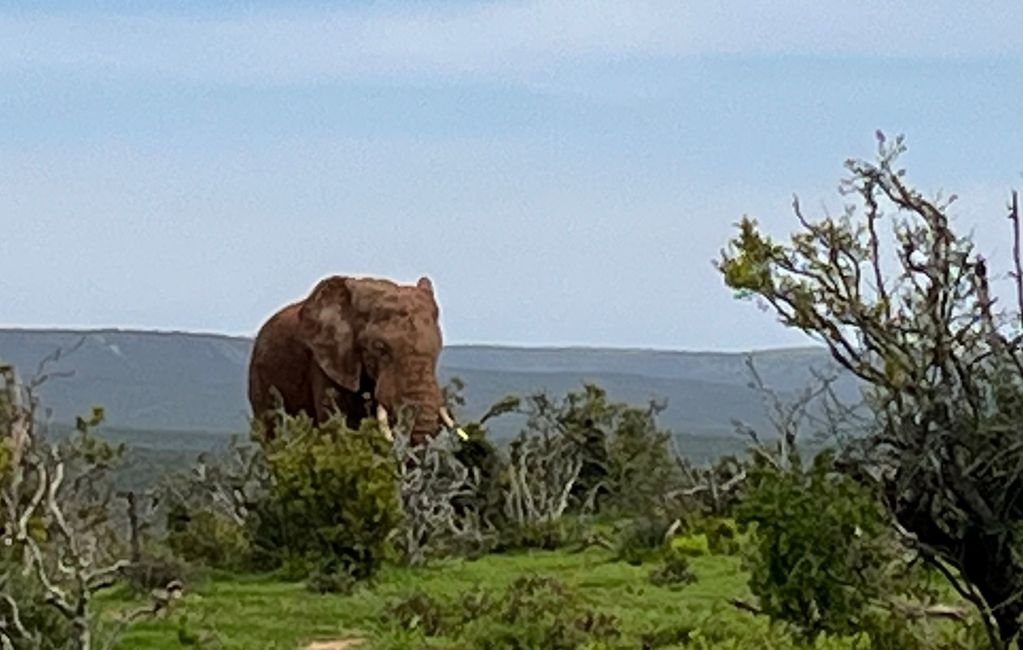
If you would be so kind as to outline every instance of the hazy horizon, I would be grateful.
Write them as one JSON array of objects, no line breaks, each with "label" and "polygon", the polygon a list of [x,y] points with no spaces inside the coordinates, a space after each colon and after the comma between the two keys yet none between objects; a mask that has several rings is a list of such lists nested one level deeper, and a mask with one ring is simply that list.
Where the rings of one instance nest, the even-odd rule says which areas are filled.
[{"label": "hazy horizon", "polygon": [[711,265],[745,212],[778,237],[793,231],[792,194],[812,216],[843,206],[837,190],[846,158],[873,156],[875,130],[906,135],[908,180],[928,195],[938,190],[959,194],[953,212],[999,273],[1009,271],[1010,234],[1004,206],[1012,187],[1023,189],[1023,134],[1017,109],[1023,105],[1023,42],[1017,36],[1023,5],[1002,0],[972,7],[944,0],[911,7],[872,0],[856,4],[786,0],[778,3],[638,0],[634,2],[263,2],[188,0],[173,5],[104,0],[87,7],[68,1],[3,3],[0,18],[0,263],[1,327],[172,330],[250,336],[274,310],[301,297],[326,274],[379,275],[407,283],[428,275],[436,287],[445,339],[450,344],[728,351],[816,345],[749,302],[736,300]]},{"label": "hazy horizon", "polygon": [[[594,345],[573,343],[567,344],[551,344],[530,342],[458,341],[445,341],[445,347],[510,348],[532,350],[555,350],[562,349],[627,351],[671,352],[703,354],[787,351],[801,349],[826,349],[823,344],[808,339],[802,343],[773,345],[758,347],[725,349],[677,348],[637,345]],[[253,339],[255,333],[233,333],[208,330],[190,330],[147,328],[129,328],[114,326],[76,326],[72,325],[44,326],[6,325],[0,325],[0,332],[84,333],[82,334],[116,332],[130,334],[176,335],[221,337],[233,339]]]}]

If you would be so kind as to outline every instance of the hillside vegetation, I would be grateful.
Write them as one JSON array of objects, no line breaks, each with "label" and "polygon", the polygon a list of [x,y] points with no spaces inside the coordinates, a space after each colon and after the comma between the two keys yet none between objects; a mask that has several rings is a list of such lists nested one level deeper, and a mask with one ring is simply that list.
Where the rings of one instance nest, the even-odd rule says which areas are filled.
[{"label": "hillside vegetation", "polygon": [[[252,343],[251,339],[202,334],[119,331],[0,330],[0,356],[28,374],[57,349],[73,350],[54,368],[75,373],[50,383],[40,391],[57,421],[71,423],[75,415],[95,404],[103,404],[109,414],[108,425],[119,430],[224,433],[247,431],[249,406],[246,400],[247,365]],[[585,380],[601,385],[616,399],[639,403],[652,399],[667,400],[667,408],[660,417],[666,426],[681,434],[732,437],[732,417],[761,426],[767,423],[758,394],[750,388],[744,354],[728,353],[574,348],[525,348],[451,345],[442,350],[440,372],[442,383],[457,375],[467,384],[465,412],[470,417],[480,416],[488,406],[508,394],[528,394],[544,390],[557,394],[578,388]],[[821,348],[796,348],[752,353],[767,384],[786,394],[801,390],[812,378],[809,369],[832,366],[827,351]],[[514,436],[522,422],[514,417],[495,422],[492,434],[498,440]],[[843,376],[835,390],[852,401],[859,397],[854,380]]]}]

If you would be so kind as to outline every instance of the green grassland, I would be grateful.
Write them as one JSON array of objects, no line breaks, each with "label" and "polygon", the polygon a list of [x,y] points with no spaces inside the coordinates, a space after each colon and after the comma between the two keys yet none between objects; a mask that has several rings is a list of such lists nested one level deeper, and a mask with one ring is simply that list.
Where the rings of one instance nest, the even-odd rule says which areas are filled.
[{"label": "green grassland", "polygon": [[[653,566],[614,561],[610,551],[593,548],[582,552],[555,551],[489,555],[477,560],[452,559],[415,569],[391,567],[382,572],[373,585],[360,588],[353,595],[320,595],[309,592],[301,582],[290,582],[266,576],[212,576],[197,585],[165,615],[132,628],[115,647],[120,650],[143,649],[164,650],[186,647],[204,632],[214,631],[225,649],[296,650],[316,640],[359,638],[363,650],[399,648],[468,648],[464,641],[443,637],[427,637],[416,631],[402,630],[388,613],[391,604],[418,591],[453,600],[471,589],[501,590],[522,575],[545,575],[563,581],[590,608],[617,617],[621,635],[606,648],[793,648],[791,639],[780,630],[771,628],[765,619],[737,609],[728,602],[730,598],[747,596],[746,575],[737,556],[706,556],[693,558],[692,565],[699,581],[680,588],[652,586],[647,578]],[[107,597],[104,606],[109,615],[131,605],[129,600]],[[819,641],[818,647],[855,648],[851,640]],[[179,621],[187,616],[188,633],[179,641]]]}]

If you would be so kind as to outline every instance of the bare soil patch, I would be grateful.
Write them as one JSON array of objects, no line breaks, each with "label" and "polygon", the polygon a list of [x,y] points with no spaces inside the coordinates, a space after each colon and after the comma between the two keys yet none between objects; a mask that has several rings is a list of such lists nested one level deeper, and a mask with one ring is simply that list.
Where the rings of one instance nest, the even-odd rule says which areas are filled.
[{"label": "bare soil patch", "polygon": [[352,650],[365,640],[358,638],[343,639],[312,642],[310,645],[306,646],[305,650]]}]

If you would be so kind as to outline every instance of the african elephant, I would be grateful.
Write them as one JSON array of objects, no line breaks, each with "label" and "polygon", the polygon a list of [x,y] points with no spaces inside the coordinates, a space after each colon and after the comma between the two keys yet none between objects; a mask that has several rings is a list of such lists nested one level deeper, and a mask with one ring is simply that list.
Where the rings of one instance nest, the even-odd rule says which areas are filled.
[{"label": "african elephant", "polygon": [[400,285],[385,279],[332,276],[321,279],[306,298],[281,308],[262,325],[256,336],[249,366],[249,400],[255,416],[263,421],[268,439],[275,436],[272,411],[279,405],[292,416],[302,410],[318,424],[326,420],[336,407],[345,416],[348,426],[356,429],[364,417],[376,416],[383,432],[391,438],[390,415],[411,406],[414,414],[410,433],[412,445],[437,435],[441,426],[456,427],[446,408],[435,372],[442,345],[438,308],[430,279],[422,276],[414,286]]}]

